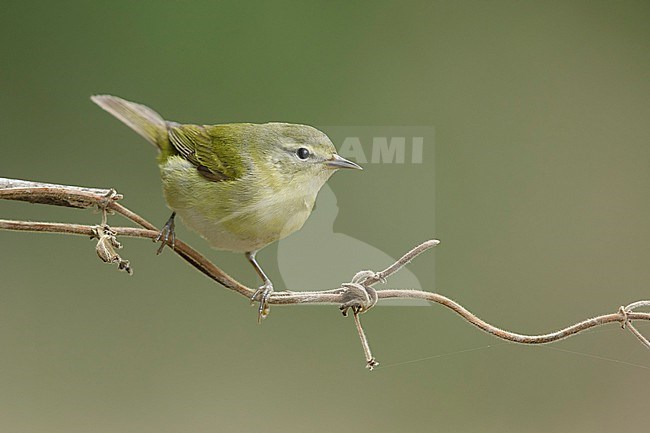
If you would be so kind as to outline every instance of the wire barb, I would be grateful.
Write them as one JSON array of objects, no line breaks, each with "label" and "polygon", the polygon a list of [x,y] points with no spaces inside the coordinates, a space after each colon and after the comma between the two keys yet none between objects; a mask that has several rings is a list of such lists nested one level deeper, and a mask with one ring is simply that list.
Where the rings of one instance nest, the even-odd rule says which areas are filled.
[{"label": "wire barb", "polygon": [[371,371],[379,364],[373,356],[366,336],[360,321],[359,314],[358,312],[354,312],[354,321],[360,338],[366,361],[366,368]]},{"label": "wire barb", "polygon": [[622,317],[621,326],[624,330],[629,323],[629,319],[628,316],[627,311],[624,306],[620,306],[618,312]]},{"label": "wire barb", "polygon": [[627,327],[638,340],[645,346],[650,350],[650,341],[638,331],[629,318],[629,313],[637,308],[650,306],[650,301],[638,301],[633,303],[632,303],[625,307],[621,306],[619,309],[619,313],[624,315],[624,320],[622,326],[624,330]]}]

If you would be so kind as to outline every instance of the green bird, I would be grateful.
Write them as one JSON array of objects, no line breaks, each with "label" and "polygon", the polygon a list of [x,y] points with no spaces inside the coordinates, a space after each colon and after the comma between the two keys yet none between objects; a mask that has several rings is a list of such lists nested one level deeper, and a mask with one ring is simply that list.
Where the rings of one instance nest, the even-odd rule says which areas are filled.
[{"label": "green bird", "polygon": [[174,244],[174,217],[178,214],[185,224],[206,239],[214,248],[243,253],[264,282],[251,298],[259,302],[258,321],[268,315],[268,299],[273,290],[273,285],[256,260],[256,253],[262,248],[300,229],[311,213],[319,190],[333,173],[340,168],[362,169],[358,165],[338,155],[334,146],[326,134],[311,126],[286,123],[240,123],[209,125],[182,124],[165,120],[151,108],[110,95],[98,95],[90,97],[94,102],[120,120],[159,149],[158,160],[166,202],[173,212],[157,240],[162,241],[158,254],[168,242]]}]

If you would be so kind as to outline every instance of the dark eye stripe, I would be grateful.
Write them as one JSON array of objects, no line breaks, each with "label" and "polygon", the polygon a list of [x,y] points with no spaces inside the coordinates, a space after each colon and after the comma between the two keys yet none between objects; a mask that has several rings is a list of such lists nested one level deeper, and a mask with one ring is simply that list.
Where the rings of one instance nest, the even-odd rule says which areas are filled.
[{"label": "dark eye stripe", "polygon": [[300,159],[305,160],[310,156],[310,154],[309,150],[303,147],[300,147],[296,152],[297,155]]}]

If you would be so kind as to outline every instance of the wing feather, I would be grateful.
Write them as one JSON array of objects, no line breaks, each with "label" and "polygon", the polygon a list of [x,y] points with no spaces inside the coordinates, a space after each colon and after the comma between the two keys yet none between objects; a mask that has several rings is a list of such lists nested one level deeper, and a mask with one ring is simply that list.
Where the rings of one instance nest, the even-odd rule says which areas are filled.
[{"label": "wing feather", "polygon": [[170,141],[177,152],[187,160],[196,166],[199,173],[207,179],[214,181],[221,181],[234,180],[242,176],[246,170],[241,153],[242,144],[241,135],[237,132],[236,125],[219,125],[207,127],[198,125],[182,125],[169,122],[168,133]]}]

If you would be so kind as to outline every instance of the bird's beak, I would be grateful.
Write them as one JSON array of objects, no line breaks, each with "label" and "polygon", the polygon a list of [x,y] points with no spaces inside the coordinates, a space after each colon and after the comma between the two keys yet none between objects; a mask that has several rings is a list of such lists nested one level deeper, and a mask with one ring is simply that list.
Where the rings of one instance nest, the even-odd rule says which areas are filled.
[{"label": "bird's beak", "polygon": [[363,170],[361,166],[338,155],[339,154],[334,154],[330,159],[325,161],[326,166],[331,169],[338,169],[343,168],[356,169]]}]

